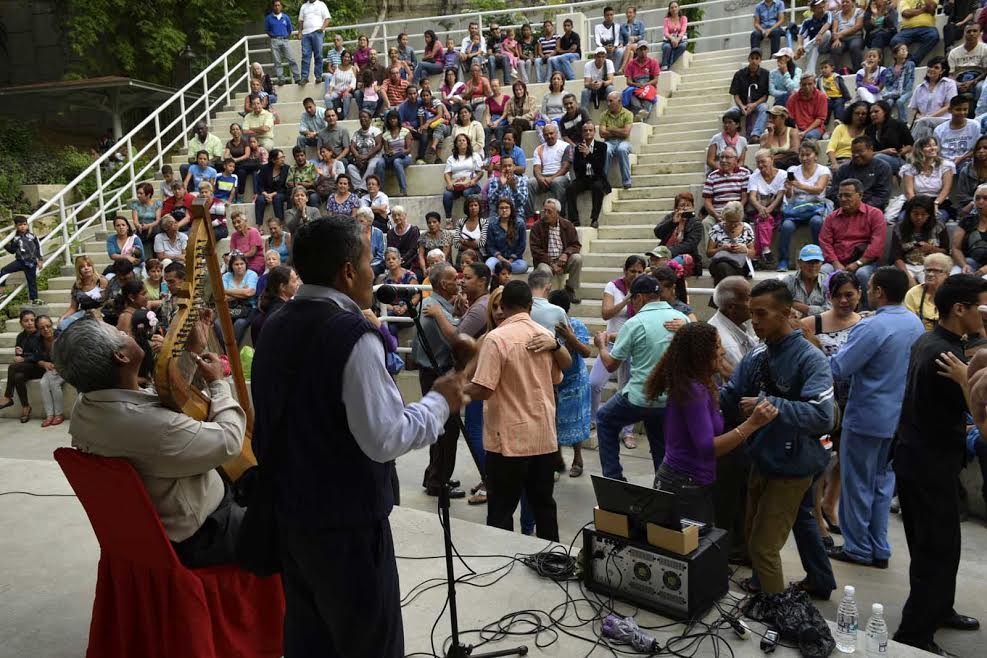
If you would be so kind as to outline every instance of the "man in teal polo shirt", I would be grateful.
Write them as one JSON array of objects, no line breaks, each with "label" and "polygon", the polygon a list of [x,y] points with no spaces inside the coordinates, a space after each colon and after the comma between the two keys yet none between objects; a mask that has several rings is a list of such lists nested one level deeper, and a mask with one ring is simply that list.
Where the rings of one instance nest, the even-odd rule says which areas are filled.
[{"label": "man in teal polo shirt", "polygon": [[606,332],[600,332],[595,338],[600,357],[609,372],[615,372],[625,360],[630,359],[630,377],[623,389],[598,410],[597,425],[600,458],[604,477],[625,480],[619,458],[619,433],[622,428],[640,421],[644,424],[650,446],[653,463],[656,471],[664,457],[664,444],[662,426],[666,398],[649,399],[644,392],[646,380],[672,340],[673,332],[668,327],[677,319],[688,323],[688,318],[660,299],[660,284],[652,275],[641,275],[630,286],[631,306],[637,311],[621,328],[612,350],[608,349],[608,337]]}]

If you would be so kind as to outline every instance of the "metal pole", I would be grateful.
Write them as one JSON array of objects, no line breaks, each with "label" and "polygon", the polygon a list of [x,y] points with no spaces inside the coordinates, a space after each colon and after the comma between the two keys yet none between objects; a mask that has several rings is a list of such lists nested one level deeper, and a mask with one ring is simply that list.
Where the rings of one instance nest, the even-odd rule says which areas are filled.
[{"label": "metal pole", "polygon": [[63,258],[65,265],[72,265],[70,244],[68,228],[68,223],[66,218],[65,199],[65,195],[64,194],[59,197],[59,213],[62,230],[62,239],[64,247]]},{"label": "metal pole", "polygon": [[160,114],[156,114],[154,119],[155,127],[155,140],[158,166],[156,167],[160,170],[164,163],[162,148],[160,120]]},{"label": "metal pole", "polygon": [[386,22],[382,24],[383,40],[383,47],[378,53],[379,57],[383,53],[383,59],[386,64],[387,62],[387,52],[389,39],[387,25],[389,24]]},{"label": "metal pole", "polygon": [[136,170],[135,170],[133,153],[132,142],[130,138],[127,139],[127,153],[128,165],[130,176],[130,186],[132,195],[136,198]]},{"label": "metal pole", "polygon": [[208,75],[207,71],[202,73],[203,78],[202,82],[203,86],[204,110],[206,114],[205,120],[208,124],[209,118],[210,105],[209,98]]},{"label": "metal pole", "polygon": [[104,232],[106,231],[106,219],[104,193],[104,188],[102,180],[101,166],[96,169],[96,181],[98,205],[100,216],[101,227]]},{"label": "metal pole", "polygon": [[179,97],[180,108],[181,126],[182,132],[181,137],[184,150],[188,148],[188,129],[186,113],[185,95],[183,91]]},{"label": "metal pole", "polygon": [[225,95],[224,96],[224,106],[229,105],[230,103],[230,75],[228,62],[228,58],[224,56],[223,62]]}]

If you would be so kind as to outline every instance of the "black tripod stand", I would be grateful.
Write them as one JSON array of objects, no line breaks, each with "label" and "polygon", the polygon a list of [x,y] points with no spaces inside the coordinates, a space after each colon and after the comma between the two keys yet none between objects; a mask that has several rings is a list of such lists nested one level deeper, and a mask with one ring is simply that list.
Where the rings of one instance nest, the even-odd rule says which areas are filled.
[{"label": "black tripod stand", "polygon": [[450,521],[450,508],[449,485],[445,484],[442,488],[439,495],[439,513],[443,531],[448,590],[448,601],[451,630],[451,645],[445,654],[445,658],[491,658],[500,656],[527,655],[529,649],[524,645],[514,648],[472,655],[472,646],[461,644],[459,636],[455,581],[456,582],[453,565],[453,554]]}]

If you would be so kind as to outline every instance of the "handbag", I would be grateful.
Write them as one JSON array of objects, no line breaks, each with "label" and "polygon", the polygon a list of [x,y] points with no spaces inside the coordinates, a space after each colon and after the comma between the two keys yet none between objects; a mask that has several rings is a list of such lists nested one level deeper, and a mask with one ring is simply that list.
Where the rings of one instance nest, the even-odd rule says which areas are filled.
[{"label": "handbag", "polygon": [[654,102],[657,97],[657,89],[652,85],[644,85],[646,86],[635,88],[633,92],[632,92],[634,96],[640,100]]},{"label": "handbag", "polygon": [[229,300],[228,305],[231,319],[236,320],[245,318],[249,313],[251,309],[250,306],[241,300]]}]

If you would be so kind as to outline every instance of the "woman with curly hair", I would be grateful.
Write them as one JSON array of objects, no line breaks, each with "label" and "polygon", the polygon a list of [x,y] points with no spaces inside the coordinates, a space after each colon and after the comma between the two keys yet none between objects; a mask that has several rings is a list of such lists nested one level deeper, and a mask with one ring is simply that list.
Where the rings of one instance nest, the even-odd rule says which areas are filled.
[{"label": "woman with curly hair", "polygon": [[668,398],[664,420],[665,456],[656,474],[654,487],[675,494],[680,515],[697,521],[713,523],[712,485],[716,476],[716,458],[728,453],[777,416],[778,410],[767,400],[760,401],[743,423],[727,432],[723,432],[724,422],[719,409],[719,397],[714,378],[719,371],[723,351],[716,328],[704,322],[686,324],[676,332],[664,355],[649,376],[645,386],[645,394],[652,399]]}]

